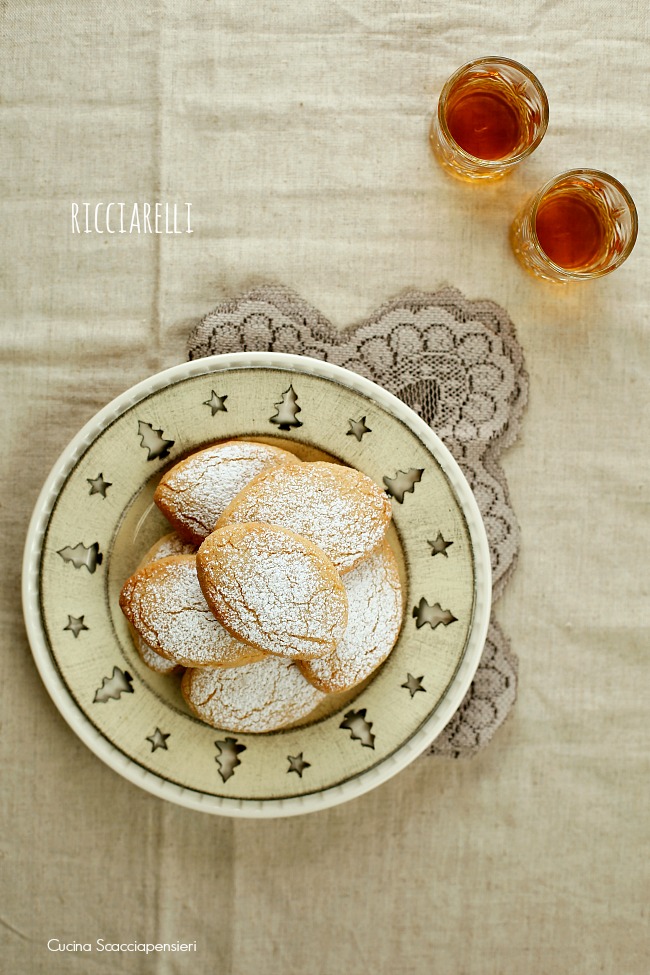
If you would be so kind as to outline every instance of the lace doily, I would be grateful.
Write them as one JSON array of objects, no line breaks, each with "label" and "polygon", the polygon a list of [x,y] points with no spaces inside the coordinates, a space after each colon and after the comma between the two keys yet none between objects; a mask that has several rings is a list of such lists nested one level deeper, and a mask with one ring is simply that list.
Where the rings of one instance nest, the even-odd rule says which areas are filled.
[{"label": "lace doily", "polygon": [[[499,597],[515,567],[519,548],[519,532],[499,456],[517,437],[526,402],[528,385],[523,355],[507,312],[489,300],[469,301],[457,289],[446,288],[433,293],[407,292],[378,309],[369,319],[344,332],[339,332],[315,309],[291,291],[278,287],[263,287],[221,303],[191,331],[188,341],[188,358],[243,351],[272,351],[306,355],[329,361],[366,376],[393,393],[419,413],[445,443],[463,469],[475,495],[485,523],[491,553],[494,601]],[[462,705],[428,752],[456,757],[472,754],[488,743],[515,703],[517,683],[517,658],[493,616],[479,669]]]}]

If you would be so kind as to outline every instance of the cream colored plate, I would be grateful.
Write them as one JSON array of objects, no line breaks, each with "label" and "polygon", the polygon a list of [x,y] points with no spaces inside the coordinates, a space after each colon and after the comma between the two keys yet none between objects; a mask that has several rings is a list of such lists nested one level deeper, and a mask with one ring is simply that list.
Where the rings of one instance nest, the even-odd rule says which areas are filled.
[{"label": "cream colored plate", "polygon": [[[27,629],[35,660],[48,690],[65,719],[92,750],[120,774],[153,793],[189,807],[227,815],[262,817],[296,814],[330,806],[359,795],[395,774],[429,745],[460,705],[479,662],[490,613],[490,562],[486,536],[475,500],[456,462],[426,424],[399,400],[364,378],[319,360],[274,353],[242,353],[197,360],[160,373],[123,394],[98,414],[65,450],[42,490],[28,534],[23,570],[23,601]],[[233,437],[282,438],[303,457],[325,453],[358,468],[393,492],[394,543],[401,557],[405,595],[404,624],[395,650],[369,683],[311,723],[279,732],[261,735],[220,732],[191,717],[181,697],[177,678],[154,674],[139,660],[117,602],[120,587],[153,542],[170,528],[151,501],[160,473],[198,446]],[[395,490],[401,473],[407,473],[405,494]]]}]

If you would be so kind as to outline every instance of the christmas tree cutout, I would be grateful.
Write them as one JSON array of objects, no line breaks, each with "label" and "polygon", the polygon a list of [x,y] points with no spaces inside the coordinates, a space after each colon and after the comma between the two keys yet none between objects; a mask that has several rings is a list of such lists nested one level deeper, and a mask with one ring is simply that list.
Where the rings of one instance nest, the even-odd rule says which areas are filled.
[{"label": "christmas tree cutout", "polygon": [[427,600],[423,597],[417,607],[414,607],[412,614],[416,621],[416,627],[419,629],[428,623],[433,630],[440,624],[447,626],[458,619],[448,610],[443,610],[439,602],[436,602],[432,607],[428,604]]},{"label": "christmas tree cutout", "polygon": [[361,709],[358,711],[350,710],[345,715],[344,721],[340,724],[340,728],[350,730],[352,740],[359,740],[364,747],[374,748],[375,735],[371,733],[372,722],[366,721],[366,709]]},{"label": "christmas tree cutout", "polygon": [[115,666],[111,677],[104,677],[100,688],[96,692],[92,703],[105,703],[110,700],[115,700],[119,699],[122,693],[134,693],[132,685],[133,677],[127,671],[123,671]]},{"label": "christmas tree cutout", "polygon": [[103,556],[99,549],[99,545],[95,542],[90,546],[85,546],[81,541],[73,547],[67,546],[57,552],[64,561],[73,565],[77,569],[84,567],[92,574],[102,562]]},{"label": "christmas tree cutout", "polygon": [[285,431],[302,426],[302,422],[297,419],[297,414],[301,411],[301,407],[297,404],[298,398],[292,385],[282,393],[282,399],[274,405],[277,411],[275,415],[270,418],[271,423],[277,425],[279,429]]},{"label": "christmas tree cutout", "polygon": [[166,439],[162,436],[163,432],[162,429],[154,429],[152,425],[143,421],[138,421],[138,434],[141,439],[141,446],[148,451],[147,461],[167,458],[175,441]]},{"label": "christmas tree cutout", "polygon": [[224,783],[234,774],[235,768],[241,764],[238,754],[246,750],[246,746],[239,744],[235,738],[227,737],[222,741],[216,741],[215,744],[219,752],[215,760],[219,767],[219,773]]},{"label": "christmas tree cutout", "polygon": [[386,486],[386,493],[400,504],[403,503],[405,493],[414,493],[415,485],[421,480],[424,470],[412,468],[405,472],[399,471],[391,478],[384,476],[383,481]]}]

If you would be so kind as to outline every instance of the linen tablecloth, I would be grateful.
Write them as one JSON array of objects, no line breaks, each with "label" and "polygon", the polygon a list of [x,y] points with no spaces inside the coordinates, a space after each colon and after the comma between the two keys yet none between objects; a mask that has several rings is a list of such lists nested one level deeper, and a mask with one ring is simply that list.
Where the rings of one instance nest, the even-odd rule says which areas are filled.
[{"label": "linen tablecloth", "polygon": [[[9,1],[0,10],[2,261],[2,576],[3,966],[14,973],[102,972],[326,975],[357,970],[392,975],[543,975],[547,973],[644,975],[647,970],[648,818],[648,502],[650,463],[647,435],[650,340],[647,237],[649,60],[647,14],[641,3],[524,2],[516,6],[415,1],[255,3],[174,0],[131,3]],[[522,538],[519,566],[498,608],[519,659],[519,696],[514,712],[486,749],[471,761],[421,758],[388,783],[349,804],[303,818],[258,822],[204,816],[163,802],[123,780],[93,756],[61,719],[36,673],[20,615],[20,561],[29,517],[45,477],[66,443],[97,410],[130,385],[184,358],[187,332],[216,303],[249,288],[277,283],[296,291],[339,327],[358,321],[405,288],[429,291],[448,285],[504,306],[515,323],[530,375],[530,400],[520,439],[503,457]],[[531,159],[503,183],[473,188],[445,176],[431,156],[426,137],[438,90],[463,61],[495,52],[522,61],[543,81],[550,103],[549,133]],[[518,266],[508,246],[508,224],[525,197],[552,175],[580,165],[610,171],[627,186],[638,205],[641,231],[634,254],[620,270],[598,282],[563,289],[535,281]],[[191,203],[191,233],[73,233],[72,205],[178,203],[178,230]],[[100,952],[97,943],[196,942],[196,951],[171,955]],[[92,943],[93,952],[53,952],[47,944]]]}]

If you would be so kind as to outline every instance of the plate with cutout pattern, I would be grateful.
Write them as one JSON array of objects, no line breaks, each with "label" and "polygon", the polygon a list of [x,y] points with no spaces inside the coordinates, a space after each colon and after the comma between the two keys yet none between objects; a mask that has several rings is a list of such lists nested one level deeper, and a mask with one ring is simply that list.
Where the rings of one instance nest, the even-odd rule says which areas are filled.
[{"label": "plate with cutout pattern", "polygon": [[[192,361],[157,374],[119,396],[88,423],[62,454],[42,490],[29,527],[23,566],[23,605],[27,630],[36,665],[50,695],[72,729],[99,758],[136,785],[180,805],[217,814],[260,818],[304,813],[335,805],[368,791],[400,771],[433,741],[460,705],[477,668],[487,632],[491,600],[491,573],[487,538],[474,496],[454,458],[430,428],[400,400],[365,378],[327,362],[300,356],[261,352],[231,354]],[[118,603],[120,588],[154,541],[171,529],[152,501],[160,475],[186,455],[209,444],[234,438],[255,439],[284,446],[304,460],[326,459],[356,467],[382,486],[392,499],[393,521],[389,538],[399,562],[404,592],[404,619],[396,647],[370,680],[344,695],[328,698],[327,705],[304,723],[272,733],[244,734],[211,728],[189,713],[176,677],[152,672],[140,661]]]}]

